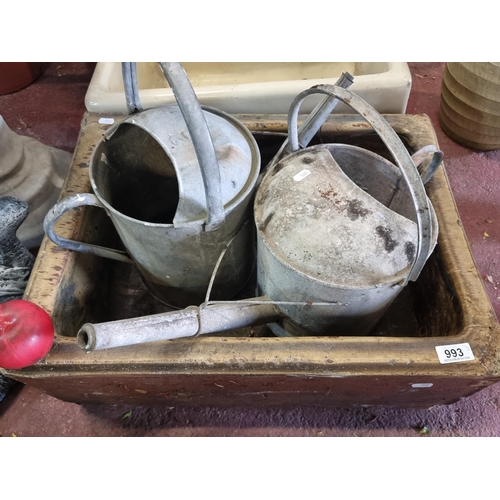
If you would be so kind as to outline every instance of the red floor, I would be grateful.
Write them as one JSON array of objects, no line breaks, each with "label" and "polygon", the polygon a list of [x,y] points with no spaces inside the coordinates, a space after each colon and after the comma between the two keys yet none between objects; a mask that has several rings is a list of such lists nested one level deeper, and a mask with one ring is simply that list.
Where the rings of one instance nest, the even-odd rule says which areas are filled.
[{"label": "red floor", "polygon": [[[455,404],[423,410],[410,410],[362,407],[355,410],[338,410],[315,408],[274,409],[248,408],[219,409],[215,408],[143,408],[126,405],[88,406],[63,402],[27,386],[17,385],[0,404],[0,436],[150,436],[423,436],[420,430],[426,426],[429,430],[428,436],[500,436],[500,382]],[[496,313],[500,317],[500,275],[498,263],[500,239],[500,172],[498,168],[500,151],[479,152],[458,145],[443,133],[438,122],[440,92],[444,63],[410,63],[413,79],[412,90],[407,110],[409,114],[428,114],[433,122],[440,146],[444,153],[446,169],[467,236],[488,294]],[[84,96],[94,68],[94,63],[47,63],[43,75],[29,87],[16,93],[0,97],[0,113],[12,130],[65,150],[72,151],[76,143],[82,115],[85,111]]]}]

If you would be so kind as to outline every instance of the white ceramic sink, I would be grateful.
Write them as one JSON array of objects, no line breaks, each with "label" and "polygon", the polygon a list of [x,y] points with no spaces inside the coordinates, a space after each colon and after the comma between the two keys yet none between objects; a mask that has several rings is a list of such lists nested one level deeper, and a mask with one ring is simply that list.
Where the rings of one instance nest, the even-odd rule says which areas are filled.
[{"label": "white ceramic sink", "polygon": [[[206,62],[200,63],[182,63],[201,103],[231,113],[288,113],[291,102],[300,92],[317,84],[334,84],[342,72],[348,71],[355,79],[350,89],[382,113],[405,113],[411,86],[411,74],[407,63],[373,62],[366,63],[348,62],[262,62]],[[101,113],[127,113],[120,62],[99,62],[96,67],[85,98],[87,111]],[[175,102],[172,92],[160,68],[157,63],[139,62],[137,67],[140,104],[146,109]],[[310,96],[302,103],[301,112],[308,114],[322,97]],[[354,113],[349,107],[341,103],[335,109],[335,113]]]}]

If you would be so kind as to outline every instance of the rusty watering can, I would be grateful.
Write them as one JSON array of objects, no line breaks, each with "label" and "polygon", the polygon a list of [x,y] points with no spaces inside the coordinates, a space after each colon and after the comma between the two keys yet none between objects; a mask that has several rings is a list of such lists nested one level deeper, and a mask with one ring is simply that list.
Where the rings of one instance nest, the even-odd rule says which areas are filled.
[{"label": "rusty watering can", "polygon": [[[250,300],[226,302],[206,301],[201,306],[147,317],[83,326],[78,333],[77,343],[86,351],[159,340],[198,335],[246,326],[267,323],[275,334],[281,336],[314,335],[367,335],[408,282],[416,280],[437,242],[438,226],[436,215],[424,187],[442,161],[442,152],[431,145],[410,156],[400,139],[383,117],[358,96],[338,86],[321,85],[300,93],[292,104],[288,119],[289,136],[287,150],[283,148],[269,165],[257,191],[254,206],[254,217],[257,230],[257,279],[259,296]],[[300,149],[297,132],[298,109],[304,98],[316,92],[347,103],[374,128],[394,158],[395,164],[367,150],[345,144],[324,144]]]},{"label": "rusty watering can", "polygon": [[[62,247],[135,264],[146,286],[153,296],[167,305],[178,308],[203,302],[213,270],[222,251],[231,242],[213,287],[214,297],[223,300],[231,299],[243,288],[253,271],[255,260],[255,236],[251,222],[251,204],[260,169],[260,151],[250,131],[233,117],[216,109],[201,106],[180,63],[159,63],[173,90],[177,103],[136,113],[106,131],[92,155],[89,173],[93,194],[76,194],[59,201],[46,216],[44,224],[45,232],[51,240]],[[54,224],[64,212],[83,205],[93,205],[104,209],[111,219],[127,252],[104,248],[63,238],[54,233]]]}]

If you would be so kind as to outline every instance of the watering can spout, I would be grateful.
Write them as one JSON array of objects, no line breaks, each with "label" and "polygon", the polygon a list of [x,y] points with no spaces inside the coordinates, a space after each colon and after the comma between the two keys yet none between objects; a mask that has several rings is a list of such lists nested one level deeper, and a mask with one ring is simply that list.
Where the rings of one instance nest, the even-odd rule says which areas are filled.
[{"label": "watering can spout", "polygon": [[281,316],[276,306],[271,303],[267,297],[259,297],[241,303],[235,302],[196,306],[191,306],[184,309],[153,315],[98,324],[83,324],[77,335],[77,343],[84,351],[88,353],[98,350],[141,344],[150,342],[197,336],[198,335],[225,331],[250,326],[276,322]]}]

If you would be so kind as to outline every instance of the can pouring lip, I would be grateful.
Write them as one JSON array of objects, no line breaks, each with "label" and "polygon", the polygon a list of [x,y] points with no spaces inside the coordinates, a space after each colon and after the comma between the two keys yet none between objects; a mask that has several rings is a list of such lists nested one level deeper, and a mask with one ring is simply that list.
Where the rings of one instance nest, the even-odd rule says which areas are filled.
[{"label": "can pouring lip", "polygon": [[355,94],[343,88],[333,85],[318,85],[300,93],[291,104],[288,116],[288,129],[290,136],[290,147],[291,151],[299,150],[298,133],[298,114],[300,106],[307,96],[318,93],[330,96],[340,100],[350,107],[372,126],[388,149],[401,172],[412,199],[417,223],[418,235],[417,246],[414,260],[405,283],[409,281],[416,281],[430,253],[432,239],[432,229],[430,205],[421,177],[411,157],[396,133],[379,113],[365,101]]},{"label": "can pouring lip", "polygon": [[[129,162],[131,169],[147,167],[141,165],[138,157],[128,158],[125,152],[132,140],[139,144],[131,149],[134,156],[140,149],[140,145],[146,136],[154,141],[161,151],[162,157],[155,155],[147,168],[156,172],[162,172],[169,163],[170,174],[178,185],[178,199],[174,217],[168,222],[155,222],[156,225],[178,228],[203,225],[207,217],[207,206],[201,169],[188,131],[178,105],[172,104],[143,111],[129,117],[105,131],[103,139],[93,153],[90,161],[91,183],[93,190],[109,210],[116,211],[111,200],[96,180],[99,169],[110,168],[103,161],[109,162],[115,156],[113,168],[120,169]],[[210,131],[218,160],[221,182],[221,200],[226,216],[233,212],[242,201],[247,199],[254,191],[260,171],[261,162],[259,149],[256,140],[247,128],[238,119],[213,107],[201,106]],[[118,211],[136,222],[144,222],[143,218]],[[140,186],[132,182],[131,190],[137,190]]]},{"label": "can pouring lip", "polygon": [[[342,170],[331,151],[330,145],[317,145],[290,154],[277,163],[274,171],[263,180],[256,197],[254,210],[259,242],[288,272],[296,274],[297,286],[308,284],[355,291],[378,286],[393,285],[404,282],[414,260],[417,242],[417,225],[413,220],[391,209],[390,204],[395,197],[401,184],[397,175],[391,178],[383,173],[399,174],[390,169],[387,160],[358,148],[345,147],[343,151],[344,168],[350,160],[367,175],[363,176],[363,188],[358,185]],[[266,279],[273,280],[279,268],[269,269]],[[408,194],[402,200],[411,200]],[[370,181],[376,185],[371,189]]]},{"label": "can pouring lip", "polygon": [[[217,154],[214,142],[214,134],[218,134],[218,128],[209,128],[206,118],[207,114],[200,104],[183,66],[178,62],[158,62],[173,92],[180,114],[175,121],[175,128],[171,123],[166,124],[170,135],[167,139],[172,142],[171,148],[165,147],[165,152],[169,152],[177,173],[179,202],[173,220],[174,228],[198,223],[200,209],[205,219],[203,230],[208,232],[216,230],[224,223],[226,215],[225,206],[227,196],[223,191],[232,189],[222,182],[219,161],[221,155]],[[144,116],[139,98],[136,63],[122,63],[122,74],[126,100],[129,113],[140,111],[136,116],[142,121]],[[175,159],[179,155],[173,155],[175,144],[180,150],[185,149],[186,141],[189,145],[189,155],[176,165]],[[233,144],[229,141],[222,156],[234,157]],[[161,140],[166,139],[160,128],[152,128],[148,131],[154,136],[158,135]],[[251,161],[255,151],[260,158],[259,150],[255,147],[246,160]],[[201,190],[198,186],[196,167],[201,175]],[[186,160],[191,167],[182,173]],[[232,186],[236,184],[235,179],[231,179]],[[133,117],[131,123],[137,123]],[[198,200],[201,195],[204,201]],[[146,131],[147,125],[142,124]],[[169,142],[163,142],[164,147]]]}]

